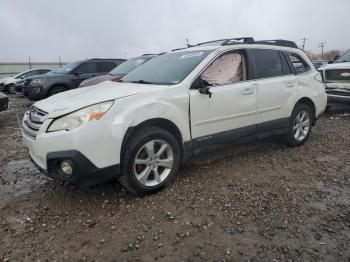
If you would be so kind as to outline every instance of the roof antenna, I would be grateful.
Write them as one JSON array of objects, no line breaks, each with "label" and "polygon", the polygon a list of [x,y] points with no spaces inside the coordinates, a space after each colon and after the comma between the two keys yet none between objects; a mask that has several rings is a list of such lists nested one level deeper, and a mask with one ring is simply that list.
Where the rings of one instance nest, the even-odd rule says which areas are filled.
[{"label": "roof antenna", "polygon": [[189,39],[185,39],[186,41],[186,43],[187,47],[191,47],[191,45],[189,43]]}]

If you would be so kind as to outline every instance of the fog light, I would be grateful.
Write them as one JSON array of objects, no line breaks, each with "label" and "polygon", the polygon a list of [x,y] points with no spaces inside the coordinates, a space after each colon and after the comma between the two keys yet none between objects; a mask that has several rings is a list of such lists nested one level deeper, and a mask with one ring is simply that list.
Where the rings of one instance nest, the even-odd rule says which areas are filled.
[{"label": "fog light", "polygon": [[68,176],[72,176],[73,172],[73,168],[71,163],[69,162],[71,161],[67,161],[65,160],[61,162],[60,167],[62,172]]}]

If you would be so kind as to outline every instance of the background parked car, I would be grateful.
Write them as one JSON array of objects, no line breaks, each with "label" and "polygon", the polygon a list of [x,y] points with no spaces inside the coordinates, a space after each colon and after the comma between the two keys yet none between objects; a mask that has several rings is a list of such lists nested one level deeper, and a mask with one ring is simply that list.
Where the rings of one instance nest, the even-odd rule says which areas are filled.
[{"label": "background parked car", "polygon": [[[14,83],[14,88],[16,93],[22,93],[22,88],[27,78],[28,77],[25,77],[23,78],[18,81]],[[37,71],[37,73],[30,76],[33,76],[45,74],[53,70],[51,69],[38,69],[33,71]],[[9,91],[11,93],[13,93],[13,90]]]},{"label": "background parked car", "polygon": [[8,98],[4,93],[0,92],[0,111],[4,111],[7,110],[9,102],[9,99]]},{"label": "background parked car", "polygon": [[326,84],[326,90],[328,101],[327,111],[332,105],[350,105],[350,49],[345,54],[337,59],[335,63],[324,66],[318,69],[321,73],[324,81]]},{"label": "background parked car", "polygon": [[28,78],[23,87],[23,93],[28,93],[29,99],[34,100],[42,99],[58,93],[66,91],[72,89],[77,88],[81,82],[89,78],[106,74],[126,60],[122,59],[87,59],[89,60],[79,61],[68,64],[62,68],[56,69],[44,75],[32,77]]},{"label": "background parked car", "polygon": [[32,76],[39,75],[47,73],[51,69],[33,69],[18,74],[12,77],[7,77],[0,79],[0,91],[12,93],[15,93],[15,85],[16,83],[21,81],[26,78]]},{"label": "background parked car", "polygon": [[132,58],[124,62],[119,66],[115,68],[106,75],[99,76],[95,77],[93,77],[82,82],[79,87],[84,87],[94,85],[107,80],[116,81],[120,79],[127,74],[142,64],[151,59],[159,55],[160,54],[146,54],[141,56]]}]

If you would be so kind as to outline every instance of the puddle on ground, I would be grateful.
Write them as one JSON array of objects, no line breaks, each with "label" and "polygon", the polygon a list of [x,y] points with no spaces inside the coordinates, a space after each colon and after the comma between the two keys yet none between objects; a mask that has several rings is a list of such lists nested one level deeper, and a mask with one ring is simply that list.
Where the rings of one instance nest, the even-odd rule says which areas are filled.
[{"label": "puddle on ground", "polygon": [[12,161],[3,166],[0,167],[0,209],[6,205],[11,198],[27,194],[33,191],[36,187],[46,183],[47,179],[39,172],[29,160],[21,160],[17,161]]}]

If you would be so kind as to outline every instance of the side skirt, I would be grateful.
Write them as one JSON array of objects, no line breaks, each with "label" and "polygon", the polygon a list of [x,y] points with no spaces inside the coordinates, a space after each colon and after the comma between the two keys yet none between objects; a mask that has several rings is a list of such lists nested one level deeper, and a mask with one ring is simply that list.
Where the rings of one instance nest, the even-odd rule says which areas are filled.
[{"label": "side skirt", "polygon": [[[189,151],[189,146],[191,149],[191,156],[196,155],[203,152],[206,152],[225,147],[243,144],[251,141],[284,134],[288,133],[288,129],[290,118],[279,119],[265,122],[245,127],[239,128],[210,135],[193,139],[190,147],[189,142],[185,148]],[[187,157],[190,154],[186,153]]]}]

